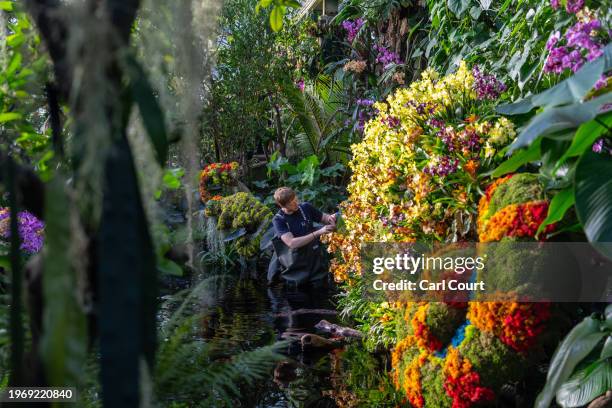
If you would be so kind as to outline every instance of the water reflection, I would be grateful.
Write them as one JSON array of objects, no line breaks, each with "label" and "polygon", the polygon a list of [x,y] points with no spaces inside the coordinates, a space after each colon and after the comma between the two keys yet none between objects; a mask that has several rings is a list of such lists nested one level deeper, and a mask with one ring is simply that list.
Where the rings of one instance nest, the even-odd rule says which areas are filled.
[{"label": "water reflection", "polygon": [[289,407],[301,408],[318,407],[374,407],[398,406],[396,397],[391,397],[388,388],[388,378],[384,373],[388,365],[384,357],[366,352],[358,342],[341,347],[323,349],[316,347],[304,348],[299,340],[304,333],[317,333],[314,326],[323,319],[332,322],[337,322],[335,305],[333,301],[336,290],[317,287],[299,289],[282,286],[268,287],[257,279],[236,279],[227,276],[214,284],[214,288],[197,295],[196,303],[202,317],[198,319],[197,335],[215,347],[222,359],[231,358],[239,352],[254,349],[288,339],[294,339],[281,351],[287,358],[278,363],[268,378],[251,387],[247,387],[236,407],[274,408]]}]

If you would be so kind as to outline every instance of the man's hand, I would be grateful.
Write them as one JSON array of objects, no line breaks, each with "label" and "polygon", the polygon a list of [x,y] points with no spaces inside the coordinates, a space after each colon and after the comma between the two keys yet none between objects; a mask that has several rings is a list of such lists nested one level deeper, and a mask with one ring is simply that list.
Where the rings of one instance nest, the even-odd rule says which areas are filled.
[{"label": "man's hand", "polygon": [[325,226],[321,228],[315,232],[315,235],[319,236],[333,232],[335,229],[335,225],[325,225]]},{"label": "man's hand", "polygon": [[335,213],[329,216],[330,223],[335,225],[337,221],[337,217]]},{"label": "man's hand", "polygon": [[330,214],[324,214],[322,220],[324,224],[333,225],[337,224],[336,223],[336,214],[328,215]]}]

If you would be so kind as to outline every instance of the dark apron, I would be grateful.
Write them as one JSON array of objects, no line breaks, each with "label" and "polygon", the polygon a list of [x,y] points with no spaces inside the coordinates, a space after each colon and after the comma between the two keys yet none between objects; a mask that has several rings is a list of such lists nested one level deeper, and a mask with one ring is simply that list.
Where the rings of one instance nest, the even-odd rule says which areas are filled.
[{"label": "dark apron", "polygon": [[[275,252],[272,258],[268,272],[268,281],[272,282],[279,276],[287,282],[299,286],[307,283],[320,282],[327,279],[328,271],[328,262],[327,255],[319,241],[316,239],[312,242],[299,248],[290,249],[280,238],[275,236],[272,240],[272,244]],[[312,220],[307,219],[301,207],[298,207],[306,223],[309,230],[313,230],[313,225]]]}]

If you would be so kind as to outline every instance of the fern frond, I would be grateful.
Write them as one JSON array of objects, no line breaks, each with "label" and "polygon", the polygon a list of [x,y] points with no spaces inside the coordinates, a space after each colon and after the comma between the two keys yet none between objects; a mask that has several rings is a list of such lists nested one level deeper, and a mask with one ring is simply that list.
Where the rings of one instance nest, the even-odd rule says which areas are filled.
[{"label": "fern frond", "polygon": [[208,385],[211,389],[216,390],[217,396],[224,400],[229,400],[240,396],[240,390],[237,384],[241,384],[251,386],[258,380],[262,379],[269,375],[275,364],[286,357],[278,352],[287,346],[287,342],[279,342],[272,345],[263,347],[250,351],[246,351],[239,354],[231,360],[221,363],[217,363],[210,367],[211,381]]}]

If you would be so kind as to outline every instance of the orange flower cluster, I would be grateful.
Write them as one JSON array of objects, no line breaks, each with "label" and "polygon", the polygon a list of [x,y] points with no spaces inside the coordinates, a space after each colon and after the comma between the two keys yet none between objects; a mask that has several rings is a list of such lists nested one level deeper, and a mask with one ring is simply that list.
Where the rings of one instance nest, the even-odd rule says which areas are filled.
[{"label": "orange flower cluster", "polygon": [[202,170],[200,174],[199,189],[201,201],[205,203],[211,199],[213,199],[212,195],[208,190],[209,185],[229,185],[234,184],[237,176],[238,162],[230,162],[228,163],[212,163],[208,165]]},{"label": "orange flower cluster", "polygon": [[418,307],[417,311],[413,314],[411,320],[410,317],[411,313],[408,311],[411,309],[407,309],[406,315],[406,319],[409,319],[419,346],[425,348],[431,352],[439,350],[443,347],[442,342],[433,335],[426,322],[427,314],[429,307],[429,303],[424,303]]},{"label": "orange flower cluster", "polygon": [[421,368],[427,360],[429,354],[426,350],[422,350],[418,356],[410,361],[408,365],[402,369],[400,363],[406,350],[416,345],[417,339],[413,336],[408,336],[398,342],[392,353],[392,365],[395,369],[392,373],[392,379],[394,384],[397,389],[402,389],[405,393],[411,405],[418,408],[424,407],[424,398],[422,394],[421,381]]},{"label": "orange flower cluster", "polygon": [[344,202],[341,205],[343,219],[347,225],[348,233],[333,233],[327,236],[322,236],[321,241],[328,245],[328,252],[337,255],[330,261],[330,269],[336,282],[342,282],[349,280],[349,271],[354,272],[359,276],[361,273],[361,268],[360,251],[362,242],[373,242],[375,241],[370,220],[377,218],[377,214],[372,207],[361,207],[357,204],[353,202]]},{"label": "orange flower cluster", "polygon": [[[535,236],[540,225],[546,218],[548,211],[548,201],[533,201],[522,204],[512,204],[505,207],[496,213],[483,225],[479,225],[479,236],[480,242],[487,242],[498,241],[505,237],[531,238]],[[554,230],[554,224],[546,226],[544,235]]]},{"label": "orange flower cluster", "polygon": [[550,304],[546,303],[491,302],[472,302],[468,312],[468,319],[480,330],[494,334],[505,344],[520,352],[526,352],[536,341],[538,336],[545,328],[544,324],[550,317]]},{"label": "orange flower cluster", "polygon": [[[503,237],[534,238],[542,222],[546,219],[548,211],[548,202],[543,200],[537,200],[524,203],[506,205],[490,217],[488,213],[491,200],[493,195],[498,187],[510,179],[513,175],[510,175],[497,179],[488,187],[484,195],[479,202],[478,229],[479,238],[480,242],[492,242],[501,240]],[[545,228],[543,236],[553,231],[555,227],[553,223]]]}]

